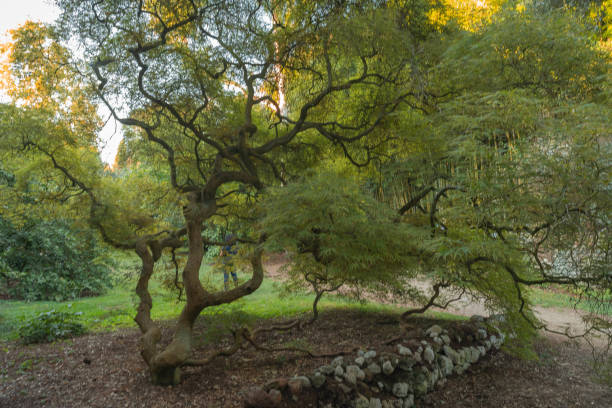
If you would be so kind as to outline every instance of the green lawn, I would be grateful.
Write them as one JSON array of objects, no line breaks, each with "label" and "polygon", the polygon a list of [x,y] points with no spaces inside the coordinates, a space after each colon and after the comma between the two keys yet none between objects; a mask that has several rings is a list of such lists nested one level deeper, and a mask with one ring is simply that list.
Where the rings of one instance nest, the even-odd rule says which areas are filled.
[{"label": "green lawn", "polygon": [[[104,331],[125,327],[136,327],[133,320],[138,299],[132,289],[136,282],[125,282],[111,289],[106,295],[63,302],[42,302],[0,301],[0,340],[13,340],[17,338],[16,329],[25,321],[39,314],[50,310],[80,312],[79,321],[90,331]],[[294,316],[311,311],[313,295],[304,292],[281,297],[275,282],[265,279],[263,285],[254,293],[231,304],[208,308],[203,311],[201,319],[213,318],[222,325],[227,324],[247,323],[252,320]],[[153,302],[152,317],[156,320],[171,320],[179,314],[184,302],[177,301],[176,293],[166,289],[157,281],[153,280],[150,286]],[[347,307],[371,311],[401,311],[393,306],[368,302],[362,303],[339,296],[324,296],[319,305],[319,309]],[[222,279],[219,273],[210,273],[209,267],[203,267],[202,278],[206,285],[221,289]]]},{"label": "green lawn", "polygon": [[558,291],[554,291],[543,288],[532,287],[530,290],[531,301],[536,305],[547,308],[567,308],[571,309],[575,308],[589,312],[593,312],[602,315],[612,315],[612,299],[607,299],[603,302],[595,302],[583,300],[578,303],[578,298],[569,294]]},{"label": "green lawn", "polygon": [[[87,298],[64,302],[42,302],[0,301],[0,340],[13,340],[17,338],[16,329],[26,321],[39,314],[50,310],[80,312],[79,321],[90,331],[106,331],[124,327],[136,327],[133,320],[138,300],[133,290],[135,279],[127,279],[102,296]],[[221,327],[251,322],[255,320],[282,317],[289,317],[311,312],[313,295],[305,292],[282,296],[275,282],[265,279],[263,285],[254,293],[231,304],[205,309],[202,314],[201,321],[216,322],[214,326]],[[152,316],[155,320],[171,320],[179,314],[184,302],[177,301],[176,293],[164,288],[159,281],[152,280],[150,290],[154,300]],[[319,304],[319,310],[334,308],[352,308],[371,311],[401,312],[397,307],[370,302],[361,303],[336,295],[326,295]],[[568,294],[552,292],[544,289],[532,288],[531,293],[534,304],[545,307],[573,308],[576,300]],[[202,270],[202,280],[206,286],[218,289],[222,287],[221,274],[213,271],[206,265]],[[612,308],[609,303],[596,309],[594,304],[586,302],[578,304],[578,308],[589,311],[594,310],[602,314],[612,315]],[[442,313],[430,313],[429,316],[448,319],[457,319],[463,317]]]}]

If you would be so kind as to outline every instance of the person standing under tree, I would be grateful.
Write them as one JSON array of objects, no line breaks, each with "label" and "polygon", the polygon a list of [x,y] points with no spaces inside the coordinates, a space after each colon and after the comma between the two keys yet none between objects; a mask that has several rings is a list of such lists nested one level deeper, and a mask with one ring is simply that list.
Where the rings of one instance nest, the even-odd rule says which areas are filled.
[{"label": "person standing under tree", "polygon": [[237,254],[237,250],[232,242],[235,238],[235,236],[231,234],[227,234],[225,238],[226,245],[222,247],[219,255],[222,259],[222,267],[224,278],[224,290],[228,291],[229,287],[229,275],[231,274],[235,288],[238,286],[238,280],[236,272],[234,271],[234,267],[233,256]]}]

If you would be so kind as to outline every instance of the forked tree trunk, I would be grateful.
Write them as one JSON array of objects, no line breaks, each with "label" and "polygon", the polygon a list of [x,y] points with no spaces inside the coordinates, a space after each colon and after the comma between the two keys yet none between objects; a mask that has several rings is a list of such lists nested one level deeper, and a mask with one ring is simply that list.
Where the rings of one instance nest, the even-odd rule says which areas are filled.
[{"label": "forked tree trunk", "polygon": [[160,251],[154,251],[161,246],[157,241],[155,248],[151,242],[137,246],[137,253],[141,258],[143,265],[136,291],[140,299],[136,320],[143,334],[141,341],[141,355],[149,367],[152,383],[160,385],[175,385],[181,381],[181,366],[188,362],[192,353],[192,329],[197,318],[204,308],[231,302],[253,292],[260,286],[263,279],[263,270],[261,262],[261,249],[256,249],[251,259],[253,274],[251,278],[241,285],[227,292],[211,293],[204,289],[199,279],[199,273],[204,253],[202,235],[202,221],[213,214],[216,208],[214,202],[207,205],[192,203],[192,209],[185,212],[189,250],[188,258],[183,271],[183,282],[185,286],[186,302],[175,327],[172,341],[164,350],[158,350],[157,346],[161,338],[161,332],[150,316],[152,300],[147,288],[153,269],[154,262],[158,259]]}]

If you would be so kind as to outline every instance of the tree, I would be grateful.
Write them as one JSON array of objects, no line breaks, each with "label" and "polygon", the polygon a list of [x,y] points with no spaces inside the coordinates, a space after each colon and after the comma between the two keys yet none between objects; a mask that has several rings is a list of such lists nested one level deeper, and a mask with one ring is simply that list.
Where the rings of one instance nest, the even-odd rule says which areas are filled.
[{"label": "tree", "polygon": [[[405,101],[418,102],[410,83],[409,33],[403,32],[394,14],[367,3],[265,2],[235,1],[217,4],[203,1],[111,1],[101,2],[57,1],[63,12],[60,31],[65,36],[79,39],[87,63],[71,65],[95,87],[96,95],[122,124],[136,128],[154,147],[155,153],[165,155],[170,185],[182,198],[185,227],[168,232],[156,222],[141,230],[120,228],[126,207],[143,216],[148,203],[125,199],[125,186],[100,174],[92,178],[82,176],[88,172],[72,158],[58,159],[56,151],[44,150],[57,169],[75,186],[85,192],[91,205],[89,220],[100,230],[104,239],[118,247],[136,249],[144,264],[137,290],[141,301],[136,319],[143,333],[142,353],[156,383],[176,383],[182,365],[199,363],[191,358],[191,327],[203,308],[233,301],[256,290],[263,278],[260,247],[255,244],[263,238],[256,235],[240,238],[246,243],[252,243],[252,277],[237,288],[218,294],[206,290],[197,278],[204,251],[202,235],[203,222],[216,214],[234,217],[244,212],[224,213],[224,209],[242,207],[265,185],[282,183],[302,166],[285,160],[295,154],[291,149],[303,150],[327,140],[338,146],[351,161],[368,160],[385,139],[382,134],[365,141]],[[189,254],[183,273],[186,303],[169,346],[159,351],[160,331],[150,318],[151,299],[146,286],[163,248],[183,245],[178,238],[185,233],[189,241]],[[328,109],[332,103],[344,103],[349,110],[344,117]],[[351,106],[346,102],[358,98],[363,103]],[[40,142],[33,142],[40,151],[45,145]]]},{"label": "tree", "polygon": [[[526,287],[547,282],[576,285],[598,295],[609,289],[609,134],[609,62],[572,18],[560,13],[550,17],[513,11],[494,16],[491,23],[465,31],[431,17],[438,5],[430,2],[376,1],[201,1],[57,0],[63,11],[58,28],[64,40],[82,43],[82,58],[74,55],[70,67],[122,125],[133,128],[125,150],[156,170],[156,177],[114,178],[99,170],[99,162],[78,159],[84,148],[59,149],[65,138],[79,135],[52,115],[11,107],[11,115],[37,127],[26,140],[87,199],[89,220],[106,241],[120,248],[136,250],[143,263],[136,291],[140,298],[136,320],[143,334],[141,351],[156,384],[177,383],[181,366],[207,364],[212,358],[192,358],[192,326],[203,308],[229,303],[258,290],[264,275],[261,258],[264,245],[289,249],[318,294],[343,282],[357,289],[388,290],[423,301],[421,311],[442,303],[444,287],[484,297],[492,310],[506,312],[508,326],[523,340],[539,325],[530,311]],[[203,287],[198,275],[206,245],[224,244],[203,239],[204,223],[220,216],[244,227],[238,238],[248,250],[253,275],[235,289],[218,293]],[[160,350],[161,331],[149,316],[153,301],[146,287],[164,248],[180,248],[186,235],[189,252],[182,276],[187,300],[168,346]],[[542,264],[542,256],[559,253],[574,262],[577,275],[552,273]],[[424,275],[434,283],[430,296],[408,284],[409,278]],[[156,200],[162,200],[165,216],[158,216]],[[4,127],[14,133],[21,127],[13,123]],[[568,169],[566,157],[576,157]],[[174,222],[181,212],[185,223]]]}]

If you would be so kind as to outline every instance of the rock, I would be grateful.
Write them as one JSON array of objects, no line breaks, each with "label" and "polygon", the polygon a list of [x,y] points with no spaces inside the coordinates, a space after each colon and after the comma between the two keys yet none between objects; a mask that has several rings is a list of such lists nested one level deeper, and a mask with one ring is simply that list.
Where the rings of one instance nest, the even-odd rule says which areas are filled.
[{"label": "rock", "polygon": [[423,353],[423,357],[427,362],[431,364],[434,361],[435,357],[434,351],[430,348],[432,347],[426,347]]},{"label": "rock", "polygon": [[416,362],[422,362],[421,351],[418,350],[413,353],[413,357]]},{"label": "rock", "polygon": [[469,350],[469,362],[472,363],[476,363],[480,357],[480,352],[474,347],[470,347]]},{"label": "rock", "polygon": [[363,372],[358,366],[354,365],[350,365],[346,367],[346,371],[344,375],[345,379],[352,385],[356,385],[357,379],[363,380],[364,377],[365,379],[365,374]]},{"label": "rock", "polygon": [[407,396],[409,392],[409,387],[408,383],[400,382],[398,383],[393,384],[392,390],[392,394],[397,397],[399,398],[403,398]]},{"label": "rock", "polygon": [[484,323],[486,318],[480,315],[473,315],[470,317],[470,321],[477,323]]},{"label": "rock", "polygon": [[428,384],[426,379],[423,380],[418,382],[414,385],[414,391],[417,396],[421,396],[426,394],[428,390]]},{"label": "rock", "polygon": [[374,375],[380,374],[381,372],[381,368],[378,364],[374,363],[372,363],[368,365],[367,369]]},{"label": "rock", "polygon": [[459,354],[449,346],[444,345],[446,346],[443,346],[443,351],[445,355],[451,359],[454,364],[458,363],[460,359]]},{"label": "rock", "polygon": [[476,348],[479,352],[481,357],[483,357],[487,354],[486,353],[485,347],[481,346],[477,346]]},{"label": "rock", "polygon": [[295,378],[293,378],[289,380],[288,384],[289,390],[290,390],[292,395],[296,396],[300,394],[301,394],[302,391],[304,387],[304,383],[299,379]]},{"label": "rock", "polygon": [[387,375],[391,375],[394,371],[394,368],[390,361],[385,361],[382,366],[382,372]]},{"label": "rock", "polygon": [[485,348],[487,351],[491,349],[492,345],[490,341],[489,340],[485,340],[484,343]]},{"label": "rock", "polygon": [[265,390],[270,390],[268,389],[275,388],[281,390],[282,390],[287,387],[288,383],[288,379],[284,378],[279,378],[274,380],[267,383],[264,387]]},{"label": "rock", "polygon": [[359,395],[355,400],[355,408],[369,408],[370,406],[370,402],[368,398],[362,395]]},{"label": "rock", "polygon": [[330,365],[325,365],[318,368],[318,371],[322,373],[322,374],[329,375],[333,374],[335,370],[335,367],[333,367]]},{"label": "rock", "polygon": [[320,373],[317,372],[312,376],[311,381],[313,387],[318,389],[319,388],[326,382],[326,377]]},{"label": "rock", "polygon": [[403,401],[403,405],[402,408],[413,408],[414,406],[414,396],[413,394],[409,394]]},{"label": "rock", "polygon": [[395,408],[393,402],[388,400],[384,400],[383,402],[382,400],[382,408]]},{"label": "rock", "polygon": [[434,343],[438,344],[436,345],[442,346],[444,344],[443,340],[439,337],[434,337],[433,339]]},{"label": "rock", "polygon": [[490,341],[491,345],[497,349],[499,349],[501,345],[501,341],[500,343],[498,339],[495,335],[493,335],[490,337]]},{"label": "rock", "polygon": [[339,365],[335,367],[334,375],[338,377],[342,377],[344,374],[344,370],[342,366]]},{"label": "rock", "polygon": [[361,356],[359,357],[358,357],[354,360],[356,364],[360,367],[362,367],[363,366],[365,362],[365,358]]},{"label": "rock", "polygon": [[281,405],[282,401],[282,394],[279,390],[275,389],[271,389],[268,393],[272,402],[274,407],[279,406]]},{"label": "rock", "polygon": [[452,360],[445,356],[441,355],[439,356],[440,368],[441,370],[443,375],[446,376],[451,375],[453,371],[454,366]]},{"label": "rock", "polygon": [[332,360],[331,365],[332,367],[336,367],[341,366],[344,364],[344,358],[341,356],[334,358],[334,360]]},{"label": "rock", "polygon": [[358,358],[359,357],[364,357],[365,352],[364,351],[360,349],[360,350],[357,351]]},{"label": "rock", "polygon": [[369,408],[382,408],[382,404],[380,399],[378,398],[370,398],[369,403]]},{"label": "rock", "polygon": [[442,332],[442,328],[438,325],[433,325],[426,330],[426,334],[433,338],[439,336]]},{"label": "rock", "polygon": [[485,329],[483,329],[481,328],[477,330],[476,335],[479,340],[483,340],[487,338],[487,333]]},{"label": "rock", "polygon": [[406,358],[403,358],[399,361],[398,366],[401,370],[406,371],[410,371],[412,368],[416,363],[415,359],[408,357],[404,357]]},{"label": "rock", "polygon": [[377,354],[376,351],[372,350],[370,350],[365,353],[363,357],[366,359],[371,359],[375,358]]},{"label": "rock", "polygon": [[257,387],[253,387],[248,389],[245,394],[244,400],[244,404],[245,408],[274,408],[280,405],[276,404],[272,396],[266,392],[261,388]]},{"label": "rock", "polygon": [[399,355],[404,356],[410,356],[412,355],[412,351],[408,348],[400,344],[398,344],[398,351]]},{"label": "rock", "polygon": [[342,392],[346,395],[347,395],[351,393],[353,389],[350,387],[344,384],[339,384],[339,387]]},{"label": "rock", "polygon": [[297,376],[292,378],[289,380],[289,384],[292,381],[300,381],[302,385],[303,388],[309,388],[311,387],[311,383],[310,379],[306,376]]},{"label": "rock", "polygon": [[449,336],[445,334],[444,334],[440,336],[441,340],[443,341],[444,345],[450,345],[450,343],[451,341]]}]

